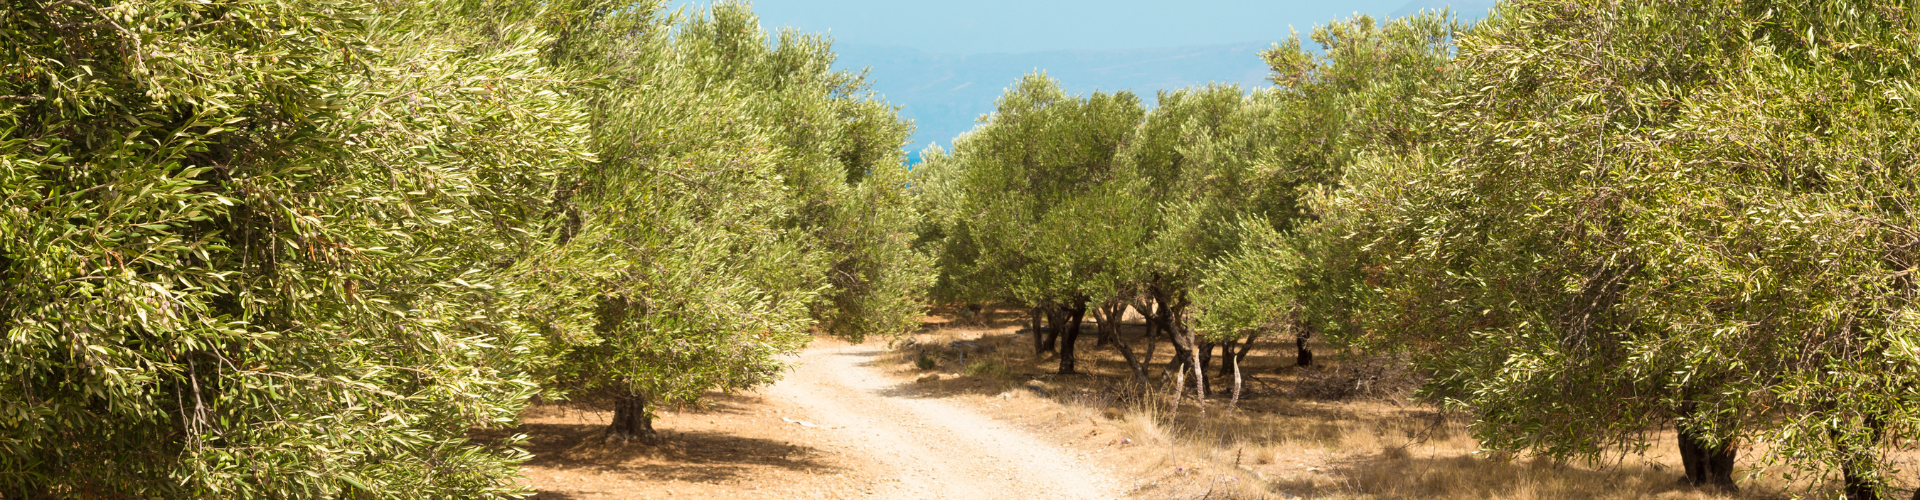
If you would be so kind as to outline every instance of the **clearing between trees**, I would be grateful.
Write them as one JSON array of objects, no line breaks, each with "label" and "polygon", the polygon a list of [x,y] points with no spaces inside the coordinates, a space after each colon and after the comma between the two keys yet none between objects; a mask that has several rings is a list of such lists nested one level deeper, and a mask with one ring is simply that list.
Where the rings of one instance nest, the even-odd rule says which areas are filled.
[{"label": "clearing between trees", "polygon": [[852,345],[823,339],[801,354],[789,376],[751,396],[718,396],[710,409],[670,414],[656,422],[668,443],[660,447],[600,444],[608,413],[548,407],[536,408],[521,429],[532,437],[535,457],[526,470],[541,499],[629,498],[633,495],[665,493],[698,498],[798,498],[989,499],[1013,496],[1064,499],[1119,498],[1121,484],[1102,468],[1084,462],[1085,452],[1050,442],[1020,426],[982,414],[967,404],[917,390],[912,380],[902,380],[879,369],[889,351],[883,344]]},{"label": "clearing between trees", "polygon": [[[534,458],[524,470],[541,499],[623,498],[642,493],[694,498],[1264,498],[1396,499],[1400,498],[1737,499],[1788,498],[1808,485],[1783,480],[1785,468],[1743,458],[1738,465],[1741,492],[1727,493],[1685,485],[1671,430],[1657,433],[1646,453],[1618,452],[1604,465],[1482,452],[1462,417],[1405,401],[1407,382],[1367,371],[1383,365],[1328,350],[1310,368],[1296,366],[1292,338],[1256,343],[1243,365],[1247,380],[1244,399],[1230,412],[1223,396],[1200,406],[1187,401],[1174,416],[1159,404],[1143,404],[1125,395],[1129,365],[1088,335],[1077,345],[1084,375],[1062,377],[1049,372],[1056,360],[1022,349],[1031,340],[1018,310],[988,310],[976,319],[956,321],[951,314],[927,318],[921,331],[893,348],[818,338],[781,382],[753,393],[710,396],[710,406],[663,413],[655,422],[666,443],[659,446],[602,445],[609,411],[557,406],[535,407],[516,431],[528,434]],[[1123,323],[1120,338],[1144,352],[1144,324]],[[1164,345],[1148,366],[1157,375],[1164,369],[1169,355]],[[1914,457],[1901,455],[1888,460],[1910,466]],[[922,356],[933,361],[930,369],[916,366]],[[1370,376],[1376,387],[1353,387]]]}]

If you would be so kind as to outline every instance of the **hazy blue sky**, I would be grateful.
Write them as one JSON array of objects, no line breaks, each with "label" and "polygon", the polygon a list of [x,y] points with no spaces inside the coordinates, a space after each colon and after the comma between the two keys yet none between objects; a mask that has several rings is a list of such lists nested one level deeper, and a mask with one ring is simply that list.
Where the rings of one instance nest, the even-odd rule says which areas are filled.
[{"label": "hazy blue sky", "polygon": [[[1315,25],[1361,13],[1387,18],[1450,5],[1470,19],[1484,14],[1495,0],[1359,0],[1355,1],[1245,0],[1192,0],[1172,3],[1131,0],[973,0],[934,2],[910,0],[758,0],[751,3],[766,29],[789,27],[832,36],[838,56],[836,68],[856,71],[869,67],[871,87],[915,124],[917,130],[906,149],[915,153],[932,142],[944,145],[976,125],[976,119],[992,111],[1002,90],[1030,72],[1047,72],[1071,92],[1131,90],[1151,102],[1155,92],[1211,83],[1236,84],[1248,89],[1264,86],[1267,69],[1256,53],[1297,30],[1304,35]],[[671,6],[705,6],[709,1],[669,0]]]},{"label": "hazy blue sky", "polygon": [[[952,54],[1017,53],[1061,50],[1105,50],[1207,45],[1279,40],[1287,35],[1290,25],[1305,33],[1315,24],[1361,12],[1377,15],[1393,13],[1410,4],[1409,0],[1304,1],[1300,0],[1190,0],[1177,2],[1129,0],[973,0],[932,2],[911,0],[761,0],[751,3],[767,28],[790,26],[812,32],[829,32],[839,42],[909,47],[927,52]],[[674,0],[673,5],[695,4],[687,0]],[[1414,5],[1445,2],[1414,1]],[[1468,1],[1464,4],[1491,3]]]}]

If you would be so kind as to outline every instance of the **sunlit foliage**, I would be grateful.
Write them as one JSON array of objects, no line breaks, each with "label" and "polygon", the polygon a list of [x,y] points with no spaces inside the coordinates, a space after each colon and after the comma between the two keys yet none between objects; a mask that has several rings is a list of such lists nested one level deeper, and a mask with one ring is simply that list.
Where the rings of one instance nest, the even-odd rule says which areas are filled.
[{"label": "sunlit foliage", "polygon": [[1890,492],[1880,451],[1910,435],[1915,407],[1911,269],[1910,167],[1914,157],[1911,73],[1915,51],[1913,5],[1902,2],[1601,2],[1527,1],[1506,3],[1459,42],[1459,83],[1434,101],[1435,137],[1415,152],[1376,156],[1349,170],[1348,187],[1325,200],[1329,233],[1364,251],[1346,287],[1356,338],[1415,353],[1432,378],[1425,396],[1475,413],[1477,434],[1491,447],[1590,458],[1646,444],[1647,428],[1678,427],[1689,481],[1731,487],[1734,460],[1742,444],[1764,441],[1776,459],[1834,480],[1850,498],[1878,498]]},{"label": "sunlit foliage", "polygon": [[898,334],[918,319],[926,264],[908,248],[917,218],[908,203],[900,148],[909,128],[854,75],[827,70],[832,57],[824,38],[788,33],[772,45],[741,4],[675,17],[654,4],[517,2],[64,2],[13,2],[0,15],[6,62],[0,76],[0,281],[0,495],[63,497],[346,497],[471,498],[521,495],[513,443],[469,443],[470,429],[511,424],[529,399],[617,393],[628,421],[643,424],[653,405],[771,381],[781,369],[774,356],[799,348],[815,326],[851,338]]},{"label": "sunlit foliage", "polygon": [[120,2],[109,5],[71,2],[11,2],[0,15],[0,183],[0,431],[0,482],[11,496],[272,498],[368,495],[403,490],[419,498],[489,498],[518,489],[508,479],[522,454],[468,444],[468,428],[510,423],[535,387],[523,354],[538,341],[502,314],[522,291],[502,279],[504,270],[535,246],[556,177],[592,158],[576,129],[586,119],[580,105],[556,90],[569,84],[530,56],[548,37],[526,24],[473,21],[465,4],[314,2]]},{"label": "sunlit foliage", "polygon": [[829,70],[832,56],[825,38],[786,31],[773,44],[744,5],[719,4],[704,12],[669,14],[647,5],[616,8],[591,3],[566,9],[589,14],[567,20],[566,32],[578,33],[549,54],[595,85],[581,90],[592,110],[590,129],[597,161],[557,192],[567,223],[556,233],[556,246],[519,268],[520,280],[541,287],[520,315],[547,335],[549,396],[614,401],[616,413],[611,430],[616,437],[655,438],[649,422],[653,407],[695,401],[708,391],[738,389],[773,382],[783,366],[776,358],[804,346],[814,326],[851,339],[900,334],[917,324],[928,273],[919,255],[909,250],[917,217],[903,199],[907,188],[901,147],[909,130],[887,106],[866,95],[860,76]]}]

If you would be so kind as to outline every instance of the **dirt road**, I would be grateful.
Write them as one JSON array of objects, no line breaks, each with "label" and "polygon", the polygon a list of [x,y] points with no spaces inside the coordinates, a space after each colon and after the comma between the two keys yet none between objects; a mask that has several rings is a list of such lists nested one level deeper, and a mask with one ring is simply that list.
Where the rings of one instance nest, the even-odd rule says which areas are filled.
[{"label": "dirt road", "polygon": [[1005,498],[1102,499],[1121,497],[1117,480],[1071,451],[1048,443],[1036,435],[980,414],[952,402],[921,397],[892,378],[881,375],[874,365],[883,348],[872,345],[817,347],[804,352],[794,372],[764,393],[792,412],[815,420],[801,420],[820,429],[838,443],[857,451],[884,469],[867,497],[894,499],[999,499]]},{"label": "dirt road", "polygon": [[526,433],[534,457],[523,469],[539,500],[567,500],[671,497],[788,500],[819,499],[1108,499],[1124,497],[1120,482],[1073,450],[1013,424],[985,416],[964,401],[928,396],[924,386],[883,374],[884,346],[822,341],[798,356],[794,370],[776,385],[741,395],[709,395],[709,409],[662,413],[655,423],[668,442],[661,446],[604,444],[601,436],[610,415],[598,409],[551,406],[532,409],[516,432]]}]

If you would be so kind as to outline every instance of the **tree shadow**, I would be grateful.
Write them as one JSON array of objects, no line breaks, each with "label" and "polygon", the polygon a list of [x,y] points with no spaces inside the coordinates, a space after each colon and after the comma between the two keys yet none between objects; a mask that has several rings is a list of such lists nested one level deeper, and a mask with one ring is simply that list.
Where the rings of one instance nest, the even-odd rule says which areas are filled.
[{"label": "tree shadow", "polygon": [[[1062,391],[1033,391],[1039,395],[1064,402],[1093,395],[1102,402],[1114,399],[1111,394],[1099,395],[1101,391],[1113,392],[1116,386],[1134,387],[1120,393],[1139,392],[1131,368],[1113,347],[1099,345],[1097,321],[1082,326],[1077,349],[1077,374],[1058,374],[1058,351],[1035,353],[1033,335],[1018,311],[998,310],[999,319],[989,323],[1002,326],[988,331],[978,327],[944,330],[946,323],[927,323],[920,332],[921,343],[878,353],[863,353],[862,366],[885,371],[912,365],[916,351],[924,350],[935,353],[940,367],[923,374],[942,374],[935,380],[897,387],[884,395],[917,398],[940,398],[963,395],[995,395],[1022,388],[1030,379],[1072,390]],[[1299,391],[1301,379],[1344,364],[1334,348],[1317,339],[1310,344],[1324,355],[1314,367],[1298,367],[1296,346],[1292,336],[1264,335],[1254,339],[1242,364],[1242,409],[1259,412],[1278,402],[1282,406],[1298,401],[1328,401],[1390,399],[1365,397],[1345,398],[1324,398]],[[1121,323],[1118,336],[1142,362],[1150,384],[1157,393],[1170,393],[1174,379],[1170,371],[1175,349],[1163,335],[1148,339],[1148,324],[1135,320]],[[1207,400],[1226,400],[1231,394],[1231,372],[1217,350],[1207,370],[1213,384]],[[941,334],[950,330],[996,351],[989,353],[974,352],[961,359]],[[997,376],[980,376],[971,364],[982,359],[1000,364],[1005,370]],[[1156,345],[1151,358],[1146,358],[1149,341]]]},{"label": "tree shadow", "polygon": [[575,424],[526,423],[512,430],[529,436],[528,449],[534,456],[525,465],[557,469],[590,470],[611,474],[631,474],[658,480],[719,484],[748,478],[754,471],[774,468],[811,474],[827,474],[843,470],[824,461],[826,454],[817,448],[775,440],[704,431],[663,431],[664,444],[650,446],[637,443],[605,442],[603,424]]},{"label": "tree shadow", "polygon": [[[748,392],[709,391],[692,403],[671,405],[656,410],[679,414],[696,415],[758,415],[758,411],[753,408],[767,405],[764,395]],[[554,401],[534,400],[523,417],[551,416],[557,414],[590,415],[598,414],[609,418],[617,395],[609,391],[592,392],[573,392],[568,399]]]},{"label": "tree shadow", "polygon": [[[605,442],[605,433],[609,411],[595,401],[580,399],[546,403],[530,408],[522,424],[513,428],[472,430],[470,437],[480,443],[502,443],[513,434],[526,434],[525,449],[534,456],[524,465],[556,469],[591,470],[606,474],[642,476],[653,480],[671,480],[698,483],[721,483],[745,479],[771,468],[814,474],[834,473],[842,469],[829,464],[826,453],[816,448],[783,441],[716,431],[661,429],[663,443],[652,446],[636,443]],[[757,408],[766,405],[763,397],[751,394],[709,393],[701,405],[666,409],[673,414],[655,423],[669,423],[676,419],[718,416],[761,416]],[[558,492],[542,492],[536,498],[566,499],[570,497]]]},{"label": "tree shadow", "polygon": [[[943,398],[967,395],[995,396],[1012,391],[1026,391],[1040,397],[1061,400],[1081,398],[1133,382],[1130,367],[1109,347],[1099,345],[1098,332],[1094,324],[1083,325],[1077,344],[1077,374],[1057,373],[1059,358],[1057,351],[1034,353],[1034,333],[1025,328],[1007,328],[985,332],[968,332],[977,335],[966,341],[974,348],[958,348],[943,340],[883,353],[865,353],[871,357],[861,366],[885,371],[912,364],[915,351],[924,350],[938,359],[938,368],[916,373],[936,376],[879,392],[885,396],[911,398]],[[1124,323],[1119,336],[1138,354],[1143,354],[1147,326],[1143,323]],[[1164,359],[1170,348],[1163,341],[1158,356]],[[1164,366],[1148,366],[1149,373],[1160,373]],[[1056,339],[1056,347],[1064,347],[1065,337]],[[1040,387],[1028,387],[1029,381],[1040,381]]]},{"label": "tree shadow", "polygon": [[1680,483],[1676,472],[1655,470],[1640,466],[1625,466],[1599,469],[1573,466],[1545,458],[1501,460],[1465,455],[1446,457],[1391,457],[1384,454],[1334,464],[1326,473],[1338,487],[1328,488],[1328,482],[1299,478],[1266,481],[1272,492],[1309,498],[1330,494],[1357,494],[1375,498],[1531,498],[1590,499],[1618,497],[1622,491],[1633,491],[1650,498],[1749,499],[1771,499],[1784,498],[1775,492],[1754,488],[1739,493],[1700,489]]}]

